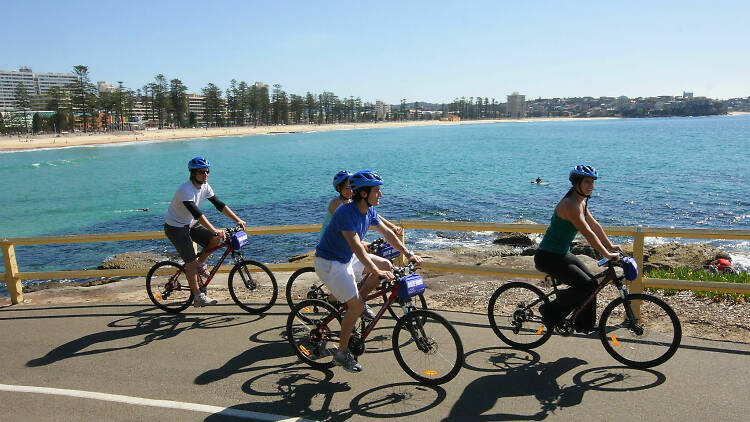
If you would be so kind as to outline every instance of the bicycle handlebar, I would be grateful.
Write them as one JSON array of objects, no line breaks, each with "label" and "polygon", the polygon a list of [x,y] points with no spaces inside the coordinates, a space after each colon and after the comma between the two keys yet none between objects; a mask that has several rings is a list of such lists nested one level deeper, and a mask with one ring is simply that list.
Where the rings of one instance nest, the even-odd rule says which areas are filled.
[{"label": "bicycle handlebar", "polygon": [[607,258],[604,258],[598,261],[597,264],[600,267],[605,266],[603,265],[616,266],[622,266],[622,259],[626,256],[623,252],[618,252],[619,259],[616,261],[611,261]]}]

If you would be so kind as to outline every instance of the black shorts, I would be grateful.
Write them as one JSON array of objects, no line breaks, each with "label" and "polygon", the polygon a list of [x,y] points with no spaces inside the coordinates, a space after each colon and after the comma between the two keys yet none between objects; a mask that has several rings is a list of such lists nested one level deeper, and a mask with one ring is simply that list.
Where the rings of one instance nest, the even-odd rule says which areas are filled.
[{"label": "black shorts", "polygon": [[193,261],[197,258],[193,243],[194,242],[204,248],[215,235],[215,234],[198,223],[196,223],[192,228],[188,226],[180,227],[176,227],[165,224],[164,229],[166,236],[170,240],[177,250],[180,256],[186,264]]}]

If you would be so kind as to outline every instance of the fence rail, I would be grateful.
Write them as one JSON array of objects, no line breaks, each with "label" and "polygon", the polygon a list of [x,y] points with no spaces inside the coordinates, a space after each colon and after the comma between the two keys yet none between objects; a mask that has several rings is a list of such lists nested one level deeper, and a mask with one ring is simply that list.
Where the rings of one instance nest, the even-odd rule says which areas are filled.
[{"label": "fence rail", "polygon": [[[0,241],[6,272],[0,274],[0,279],[5,279],[12,303],[16,304],[23,301],[22,280],[35,279],[49,279],[144,276],[143,270],[120,269],[25,272],[19,271],[15,251],[16,245],[28,245],[164,239],[165,235],[160,231],[93,234],[19,238],[4,239]],[[618,226],[606,226],[605,230],[609,235],[633,237],[633,256],[639,265],[639,276],[631,285],[631,291],[640,292],[645,287],[712,291],[750,294],[750,285],[742,284],[671,279],[642,278],[644,243],[646,237],[688,238],[695,239],[750,239],[750,230],[673,229],[669,228],[649,228]],[[521,233],[544,233],[548,225],[432,221],[422,220],[401,220],[398,224],[406,229],[429,230],[512,232]],[[422,266],[425,270],[493,275],[498,277],[543,278],[544,274],[534,270],[522,270],[492,266],[454,265],[424,262]],[[248,227],[244,230],[249,235],[280,234],[316,232],[320,230],[321,224],[306,224],[304,225],[285,225]],[[310,264],[302,263],[269,264],[271,271],[292,271]],[[228,273],[232,266],[222,266],[218,272]]]}]

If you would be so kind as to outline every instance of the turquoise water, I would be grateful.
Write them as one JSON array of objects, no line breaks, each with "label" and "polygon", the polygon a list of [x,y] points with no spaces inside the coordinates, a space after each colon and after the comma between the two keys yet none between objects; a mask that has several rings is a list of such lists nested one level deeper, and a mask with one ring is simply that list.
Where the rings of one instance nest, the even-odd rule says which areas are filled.
[{"label": "turquoise water", "polygon": [[[421,219],[509,222],[523,218],[546,224],[554,205],[568,189],[567,172],[573,164],[586,161],[597,167],[601,175],[589,207],[602,224],[735,229],[750,229],[749,115],[696,118],[590,120],[582,121],[509,123],[358,130],[201,139],[155,143],[138,143],[0,154],[0,169],[6,177],[7,200],[3,208],[1,237],[161,230],[164,214],[176,187],[187,179],[186,163],[192,156],[203,155],[212,162],[211,184],[219,197],[251,225],[320,223],[326,203],[334,194],[329,181],[337,170],[377,169],[386,182],[379,212],[392,220]],[[52,269],[95,268],[106,256],[130,250],[170,251],[168,241],[151,241],[16,247],[21,271]],[[267,262],[284,262],[288,256],[314,248],[316,234],[253,237],[248,254]],[[486,239],[479,235],[450,241],[431,232],[412,231],[406,239],[416,247],[435,247]],[[218,226],[231,223],[209,206],[203,210]],[[721,246],[750,251],[747,242],[724,242]],[[545,185],[530,184],[537,176],[549,182]]]}]

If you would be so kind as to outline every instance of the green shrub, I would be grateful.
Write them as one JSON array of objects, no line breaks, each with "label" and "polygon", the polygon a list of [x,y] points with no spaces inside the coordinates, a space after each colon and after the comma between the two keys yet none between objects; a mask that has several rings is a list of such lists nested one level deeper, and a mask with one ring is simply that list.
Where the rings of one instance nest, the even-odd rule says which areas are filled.
[{"label": "green shrub", "polygon": [[[648,278],[674,279],[735,283],[750,284],[750,275],[747,271],[738,274],[720,273],[715,274],[708,271],[696,271],[686,268],[676,268],[672,270],[652,270],[643,275]],[[750,301],[750,294],[727,293],[721,292],[694,291],[695,296],[701,298],[706,297],[711,298],[717,301],[728,299],[737,302],[741,302]],[[673,295],[678,290],[672,289],[665,289],[664,295]],[[653,291],[658,290],[649,288],[648,291]]]}]

